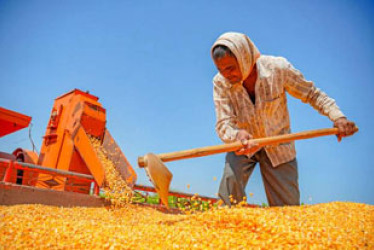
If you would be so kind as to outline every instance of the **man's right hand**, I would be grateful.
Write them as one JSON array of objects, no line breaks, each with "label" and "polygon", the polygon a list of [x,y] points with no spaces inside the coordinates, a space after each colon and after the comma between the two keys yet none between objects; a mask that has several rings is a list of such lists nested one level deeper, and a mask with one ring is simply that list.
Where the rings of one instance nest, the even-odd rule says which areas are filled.
[{"label": "man's right hand", "polygon": [[354,133],[358,131],[354,129],[356,128],[357,130],[355,123],[351,121],[344,117],[341,117],[334,122],[334,127],[338,128],[339,130],[339,134],[337,135],[338,141],[339,143],[342,139],[342,137],[350,136],[354,134]]},{"label": "man's right hand", "polygon": [[250,140],[253,139],[252,135],[250,134],[245,130],[240,130],[237,135],[236,138],[238,140],[242,142],[243,146],[244,147],[234,153],[237,155],[243,155],[253,153],[257,151],[260,147],[257,145],[259,144],[252,141]]}]

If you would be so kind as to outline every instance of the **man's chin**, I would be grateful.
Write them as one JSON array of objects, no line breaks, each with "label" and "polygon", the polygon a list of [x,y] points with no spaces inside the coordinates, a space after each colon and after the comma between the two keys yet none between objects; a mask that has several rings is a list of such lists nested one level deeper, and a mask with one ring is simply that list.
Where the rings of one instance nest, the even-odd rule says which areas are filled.
[{"label": "man's chin", "polygon": [[230,84],[234,85],[240,83],[240,80],[238,79],[231,79],[233,80],[228,79],[230,83]]}]

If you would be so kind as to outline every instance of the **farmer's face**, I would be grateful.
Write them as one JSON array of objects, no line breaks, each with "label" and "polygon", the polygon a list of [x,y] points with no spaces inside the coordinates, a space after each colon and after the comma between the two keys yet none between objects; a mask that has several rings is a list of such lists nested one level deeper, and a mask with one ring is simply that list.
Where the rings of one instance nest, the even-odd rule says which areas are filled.
[{"label": "farmer's face", "polygon": [[239,83],[242,79],[242,75],[240,70],[239,65],[235,57],[230,55],[226,55],[223,57],[219,58],[215,60],[214,61],[215,64],[220,73],[227,79],[228,79],[231,84]]}]

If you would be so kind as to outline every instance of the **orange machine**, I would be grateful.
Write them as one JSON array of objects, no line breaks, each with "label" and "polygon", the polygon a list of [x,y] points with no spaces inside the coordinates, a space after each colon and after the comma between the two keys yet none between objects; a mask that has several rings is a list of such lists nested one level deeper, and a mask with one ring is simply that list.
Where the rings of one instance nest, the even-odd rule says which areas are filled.
[{"label": "orange machine", "polygon": [[[9,205],[31,203],[64,206],[78,205],[91,206],[103,203],[95,200],[99,192],[99,187],[104,186],[104,169],[91,142],[90,138],[98,139],[104,149],[106,157],[115,164],[116,169],[129,186],[134,190],[149,192],[156,192],[155,188],[136,184],[137,175],[106,127],[106,111],[98,101],[98,97],[76,89],[55,99],[39,156],[33,151],[18,148],[11,154],[0,151],[0,205],[5,204]],[[0,137],[26,127],[30,124],[31,118],[13,111],[7,110],[0,107]],[[192,197],[192,194],[170,192],[170,194],[179,197]],[[204,200],[216,201],[217,199],[199,196]],[[89,194],[94,185],[93,196],[84,194]],[[83,193],[77,195],[73,192]]]},{"label": "orange machine", "polygon": [[[37,164],[43,166],[51,168],[85,174],[93,176],[98,186],[102,187],[104,180],[104,169],[90,141],[90,137],[94,137],[100,140],[107,152],[111,152],[110,156],[115,164],[122,177],[131,188],[135,183],[137,177],[135,172],[106,128],[106,111],[98,101],[98,97],[76,89],[68,93],[57,98],[52,109],[50,118],[43,141],[41,150]],[[40,174],[36,185],[37,187],[48,188],[63,191],[70,191],[82,193],[89,193],[91,187],[90,183],[73,179],[68,179],[47,174]]]}]

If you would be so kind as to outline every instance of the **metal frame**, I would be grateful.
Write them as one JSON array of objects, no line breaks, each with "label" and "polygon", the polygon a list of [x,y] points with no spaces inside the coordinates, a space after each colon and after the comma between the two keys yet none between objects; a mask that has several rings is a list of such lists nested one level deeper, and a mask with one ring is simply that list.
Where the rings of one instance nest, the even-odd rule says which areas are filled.
[{"label": "metal frame", "polygon": [[[32,172],[49,174],[57,176],[66,177],[81,181],[85,181],[90,183],[94,183],[94,192],[92,192],[96,195],[99,195],[100,188],[99,187],[93,177],[94,176],[78,173],[74,173],[74,172],[56,169],[49,168],[27,163],[18,162],[0,158],[0,163],[6,163],[7,168],[4,175],[3,182],[13,183],[11,181],[11,174],[13,169],[19,170],[23,170]],[[0,164],[0,166],[5,166],[2,164]]]}]

